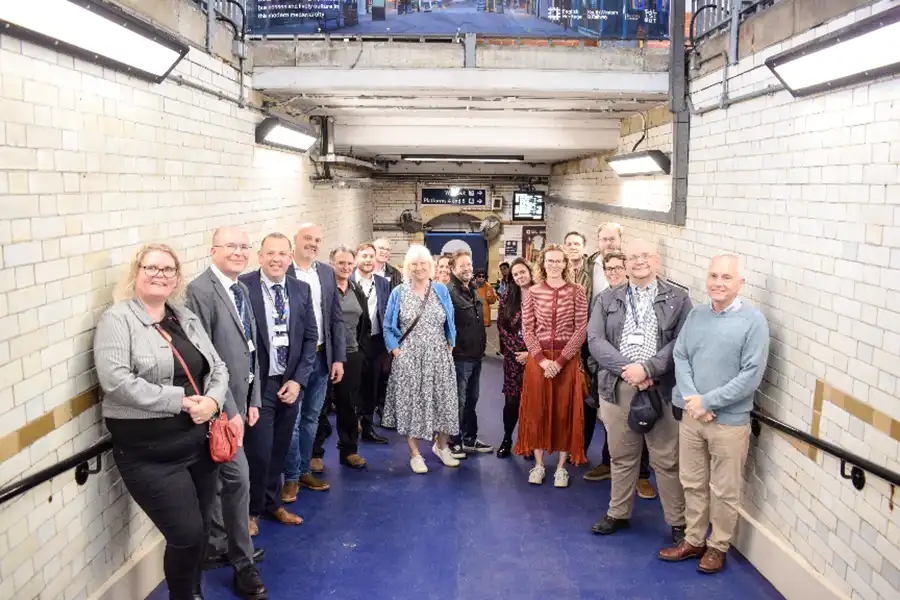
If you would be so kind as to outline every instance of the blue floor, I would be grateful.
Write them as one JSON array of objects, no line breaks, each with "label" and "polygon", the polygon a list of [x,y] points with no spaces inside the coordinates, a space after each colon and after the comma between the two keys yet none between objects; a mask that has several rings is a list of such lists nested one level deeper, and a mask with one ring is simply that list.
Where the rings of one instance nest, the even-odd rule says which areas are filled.
[{"label": "blue floor", "polygon": [[[360,452],[370,464],[363,472],[340,467],[333,438],[328,441],[325,477],[333,486],[327,493],[303,491],[291,509],[305,518],[305,524],[294,528],[263,520],[255,543],[265,548],[266,558],[259,567],[272,599],[406,600],[411,599],[459,600],[534,599],[686,600],[700,598],[727,598],[731,600],[781,599],[781,595],[736,551],[731,550],[725,571],[711,577],[696,573],[696,561],[668,565],[656,559],[656,551],[669,540],[669,530],[662,517],[659,501],[637,500],[631,529],[606,537],[591,535],[590,526],[603,515],[609,499],[609,482],[591,483],[580,478],[586,467],[570,468],[571,482],[569,489],[554,489],[550,472],[543,487],[526,484],[531,463],[517,457],[500,461],[492,454],[468,458],[459,469],[444,468],[426,445],[421,446],[430,471],[427,475],[414,475],[409,468],[406,443],[392,432],[386,432],[392,443],[386,446],[362,445]],[[479,411],[481,439],[496,444],[502,439],[500,360],[488,357],[483,371]],[[226,568],[204,574],[205,600],[237,599],[231,588],[231,570]],[[164,600],[167,596],[164,583],[149,596],[149,600]],[[600,440],[595,439],[589,458],[599,460]]]}]

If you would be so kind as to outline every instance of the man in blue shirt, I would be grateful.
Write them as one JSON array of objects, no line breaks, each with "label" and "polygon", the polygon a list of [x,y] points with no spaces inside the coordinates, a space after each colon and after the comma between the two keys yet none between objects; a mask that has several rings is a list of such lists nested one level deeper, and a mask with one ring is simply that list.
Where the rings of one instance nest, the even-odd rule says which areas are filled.
[{"label": "man in blue shirt", "polygon": [[[694,307],[682,329],[674,349],[676,384],[673,394],[673,404],[683,408],[686,413],[680,424],[680,479],[684,488],[686,528],[684,541],[659,552],[660,559],[673,562],[700,557],[698,570],[704,573],[715,573],[721,570],[737,524],[743,470],[749,447],[750,417],[755,392],[763,377],[768,357],[769,333],[766,317],[738,295],[744,282],[738,257],[724,254],[713,259],[708,270],[707,289],[711,302]],[[712,531],[707,541],[706,535],[711,521]]]}]

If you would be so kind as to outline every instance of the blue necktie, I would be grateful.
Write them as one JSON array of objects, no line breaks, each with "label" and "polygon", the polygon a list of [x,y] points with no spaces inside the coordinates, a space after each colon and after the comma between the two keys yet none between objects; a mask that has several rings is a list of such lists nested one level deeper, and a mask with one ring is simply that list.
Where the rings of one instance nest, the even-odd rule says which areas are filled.
[{"label": "blue necktie", "polygon": [[244,297],[239,285],[235,282],[230,289],[234,297],[237,311],[241,318],[245,337],[248,341],[251,339],[252,327],[249,312],[244,307]]},{"label": "blue necktie", "polygon": [[[275,325],[287,325],[285,300],[283,292],[283,286],[280,284],[275,284],[272,288],[275,292],[274,302],[275,310]],[[283,369],[287,367],[288,351],[288,346],[279,346],[277,349],[277,358],[279,366]]]}]

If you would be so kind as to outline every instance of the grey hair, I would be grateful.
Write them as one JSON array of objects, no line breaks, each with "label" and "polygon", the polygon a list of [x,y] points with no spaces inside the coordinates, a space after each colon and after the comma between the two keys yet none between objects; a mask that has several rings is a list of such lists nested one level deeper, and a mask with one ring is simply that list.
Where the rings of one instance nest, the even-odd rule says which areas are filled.
[{"label": "grey hair", "polygon": [[356,251],[352,249],[345,245],[339,245],[330,251],[329,260],[333,262],[335,257],[339,253],[349,253],[356,260]]}]

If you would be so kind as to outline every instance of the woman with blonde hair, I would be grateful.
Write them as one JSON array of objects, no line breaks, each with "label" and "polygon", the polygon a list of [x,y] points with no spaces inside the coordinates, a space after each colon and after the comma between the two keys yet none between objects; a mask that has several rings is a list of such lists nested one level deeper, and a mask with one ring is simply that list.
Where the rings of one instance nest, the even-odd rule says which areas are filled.
[{"label": "woman with blonde hair", "polygon": [[228,388],[228,371],[197,317],[176,301],[184,285],[184,275],[175,251],[164,244],[142,246],[131,263],[129,275],[113,304],[101,315],[94,341],[94,358],[102,396],[102,413],[113,442],[113,454],[126,489],[166,538],[166,546],[163,566],[171,600],[194,600],[200,596],[201,563],[209,535],[210,511],[216,491],[217,467],[211,458],[208,439],[209,421],[223,408]]},{"label": "woman with blonde hair", "polygon": [[394,356],[383,413],[383,425],[407,437],[411,456],[410,465],[414,473],[426,473],[428,469],[418,447],[418,439],[431,440],[437,434],[432,450],[446,466],[455,467],[460,464],[451,454],[448,444],[449,436],[459,433],[459,417],[455,371],[452,355],[456,335],[453,310],[448,289],[443,283],[433,281],[435,266],[432,256],[424,246],[412,244],[406,254],[403,267],[404,282],[393,290],[389,299],[384,319],[384,337],[386,349]]},{"label": "woman with blonde hair", "polygon": [[560,452],[553,485],[562,488],[568,486],[568,473],[565,467],[568,456],[576,466],[586,462],[583,439],[585,380],[579,355],[587,333],[588,309],[585,288],[573,282],[572,266],[563,248],[556,244],[550,244],[539,254],[533,270],[534,283],[524,294],[522,305],[523,337],[529,354],[523,380],[519,419],[519,432],[514,450],[517,455],[529,455],[533,450],[536,462],[529,474],[529,483],[541,485],[545,477],[544,453]]}]

